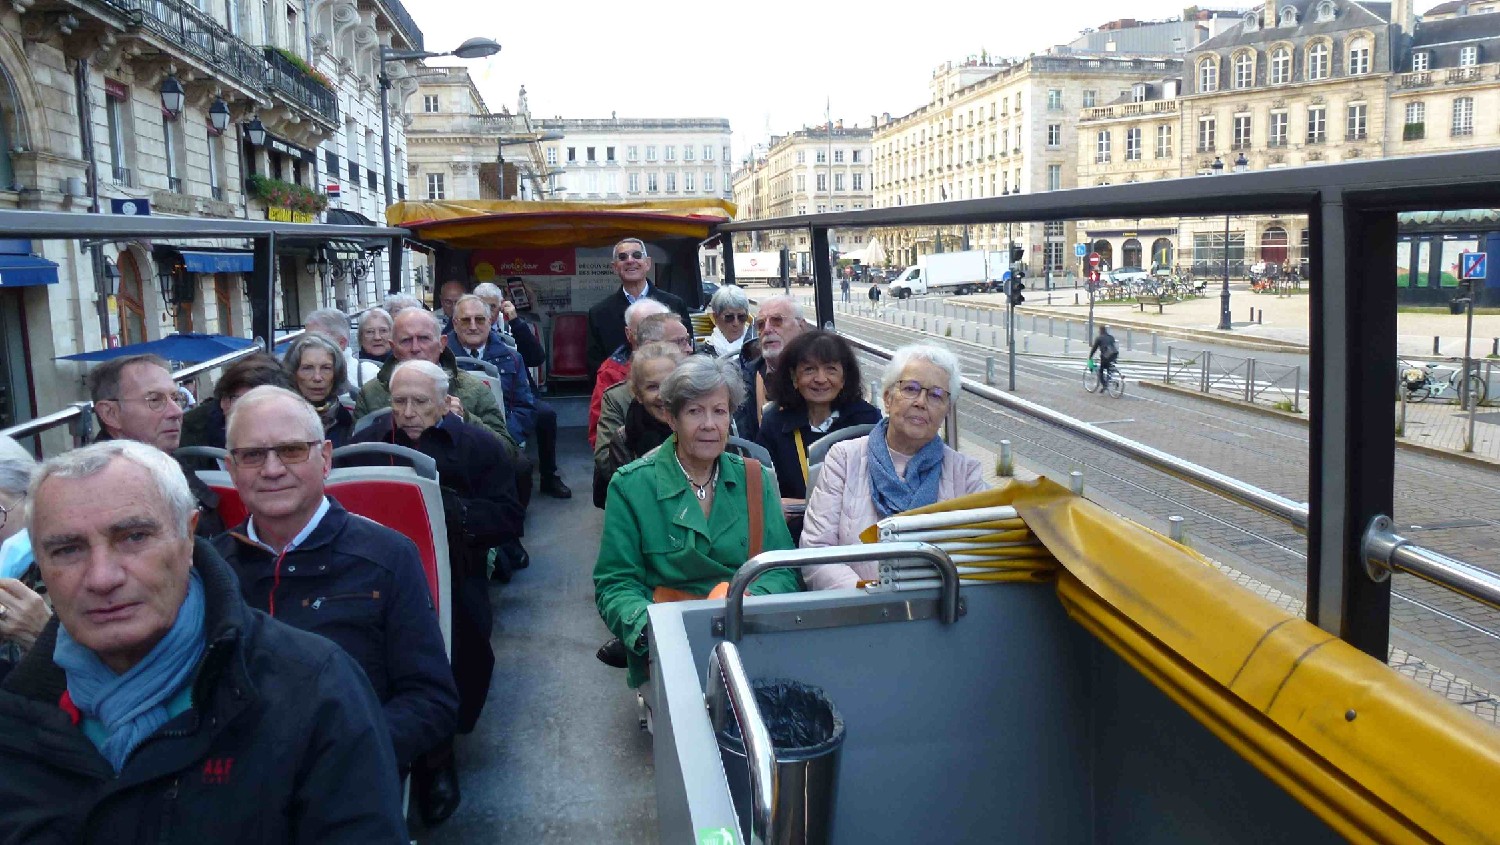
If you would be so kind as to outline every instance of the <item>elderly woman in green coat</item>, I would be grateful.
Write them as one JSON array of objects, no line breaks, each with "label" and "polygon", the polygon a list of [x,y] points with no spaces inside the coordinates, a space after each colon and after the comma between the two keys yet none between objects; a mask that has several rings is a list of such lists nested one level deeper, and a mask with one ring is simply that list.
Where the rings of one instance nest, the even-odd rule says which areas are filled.
[{"label": "elderly woman in green coat", "polygon": [[[740,456],[724,453],[734,411],[744,399],[743,381],[733,364],[698,355],[681,363],[661,385],[661,395],[670,414],[673,435],[654,451],[617,471],[608,488],[601,545],[594,573],[597,606],[604,623],[627,647],[628,686],[638,688],[647,678],[647,611],[658,588],[687,597],[704,597],[730,578],[750,555],[746,463]],[[761,467],[762,551],[794,548],[783,518],[775,477],[771,467]],[[778,569],[759,578],[748,591],[752,596],[798,590],[796,573]]]}]

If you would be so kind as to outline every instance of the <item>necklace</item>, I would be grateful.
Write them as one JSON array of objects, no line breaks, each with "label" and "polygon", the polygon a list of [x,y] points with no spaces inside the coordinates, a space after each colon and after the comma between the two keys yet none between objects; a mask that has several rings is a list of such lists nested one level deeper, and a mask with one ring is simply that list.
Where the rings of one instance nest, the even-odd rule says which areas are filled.
[{"label": "necklace", "polygon": [[718,465],[716,461],[708,480],[703,484],[698,484],[689,473],[674,450],[674,458],[677,462],[680,469],[694,490],[698,500],[702,501],[706,500],[710,489],[714,486],[718,473]]}]

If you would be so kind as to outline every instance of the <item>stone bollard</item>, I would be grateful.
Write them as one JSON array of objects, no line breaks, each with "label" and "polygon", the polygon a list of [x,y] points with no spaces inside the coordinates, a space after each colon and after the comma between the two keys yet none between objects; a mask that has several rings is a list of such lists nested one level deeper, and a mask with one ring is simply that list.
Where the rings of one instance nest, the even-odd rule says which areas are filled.
[{"label": "stone bollard", "polygon": [[1004,439],[999,442],[1000,448],[1000,454],[998,460],[997,475],[1001,477],[1014,477],[1014,466],[1011,440]]},{"label": "stone bollard", "polygon": [[1084,477],[1082,471],[1072,471],[1069,475],[1069,486],[1071,491],[1076,495],[1082,496],[1084,491]]},{"label": "stone bollard", "polygon": [[1186,545],[1185,522],[1183,517],[1178,515],[1173,515],[1168,517],[1169,538],[1175,542]]}]

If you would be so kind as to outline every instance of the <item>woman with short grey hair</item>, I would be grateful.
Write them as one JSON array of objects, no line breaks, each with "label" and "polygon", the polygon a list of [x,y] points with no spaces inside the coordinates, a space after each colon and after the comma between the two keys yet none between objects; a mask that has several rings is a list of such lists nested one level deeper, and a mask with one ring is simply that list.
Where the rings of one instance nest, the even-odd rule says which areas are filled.
[{"label": "woman with short grey hair", "polygon": [[377,368],[390,359],[392,351],[393,316],[384,308],[369,308],[359,316],[357,333],[359,350],[358,354],[359,360],[374,362]]},{"label": "woman with short grey hair", "polygon": [[743,289],[735,285],[725,285],[717,290],[710,301],[709,307],[715,328],[707,342],[719,358],[729,357],[739,352],[747,338],[750,321],[749,300]]},{"label": "woman with short grey hair", "polygon": [[[608,643],[598,657],[611,664],[621,655],[627,665],[629,687],[638,688],[647,678],[646,607],[653,602],[722,594],[724,585],[747,559],[760,551],[792,548],[773,471],[725,451],[735,408],[743,400],[744,383],[732,362],[692,355],[676,367],[660,386],[673,433],[659,448],[618,470],[609,483],[599,552],[594,573],[597,606],[602,618],[620,643]],[[796,576],[788,569],[765,574],[751,586],[751,594],[791,592],[798,588]],[[758,520],[762,527],[756,537],[749,530]],[[752,481],[759,486],[759,496],[753,495]]]},{"label": "woman with short grey hair", "polygon": [[0,437],[0,678],[31,648],[52,615],[39,591],[41,587],[26,526],[28,490],[36,467],[35,459],[24,448],[8,437]]},{"label": "woman with short grey hair", "polygon": [[322,420],[324,435],[337,448],[347,444],[352,436],[354,421],[352,411],[343,404],[342,397],[347,389],[347,362],[335,344],[322,335],[309,332],[291,343],[283,358],[283,366],[296,392],[311,405]]}]

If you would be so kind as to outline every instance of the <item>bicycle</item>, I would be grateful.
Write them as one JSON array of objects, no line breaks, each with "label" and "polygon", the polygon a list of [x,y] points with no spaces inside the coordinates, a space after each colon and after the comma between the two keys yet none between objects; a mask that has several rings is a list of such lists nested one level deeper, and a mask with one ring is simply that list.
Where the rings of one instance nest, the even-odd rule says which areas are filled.
[{"label": "bicycle", "polygon": [[[1412,366],[1403,370],[1401,379],[1408,401],[1421,403],[1430,397],[1442,398],[1451,390],[1456,397],[1464,396],[1460,380],[1462,368],[1454,369],[1445,380],[1440,380],[1434,375],[1438,366],[1434,363],[1424,363],[1419,366]],[[1476,404],[1482,404],[1487,398],[1487,385],[1485,379],[1476,372],[1471,371],[1468,377],[1469,395]]]},{"label": "bicycle", "polygon": [[[1104,386],[1107,394],[1114,398],[1119,398],[1123,396],[1125,391],[1125,379],[1115,364],[1111,363],[1104,373]],[[1086,365],[1083,383],[1085,390],[1091,394],[1096,392],[1100,386],[1097,374],[1097,364],[1093,358],[1088,358]]]}]

